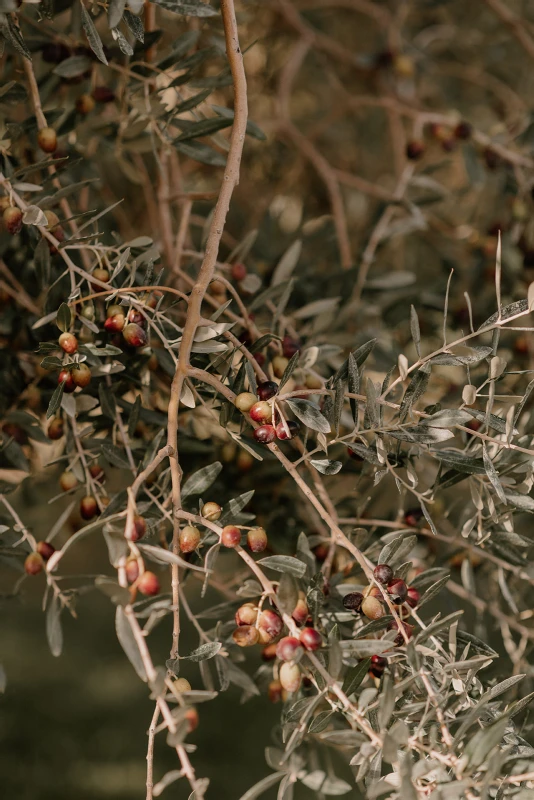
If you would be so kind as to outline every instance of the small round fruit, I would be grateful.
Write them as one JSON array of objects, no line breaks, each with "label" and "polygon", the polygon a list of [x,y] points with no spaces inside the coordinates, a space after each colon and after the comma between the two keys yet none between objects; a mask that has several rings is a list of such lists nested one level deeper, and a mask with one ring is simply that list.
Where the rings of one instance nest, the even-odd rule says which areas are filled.
[{"label": "small round fruit", "polygon": [[193,732],[198,726],[199,720],[198,711],[194,708],[188,708],[183,718],[188,722],[188,733]]},{"label": "small round fruit", "polygon": [[18,234],[22,228],[23,221],[22,223],[23,216],[21,210],[15,207],[11,206],[4,210],[3,215],[3,220],[9,234],[14,235]]},{"label": "small round fruit", "polygon": [[43,127],[38,133],[37,141],[40,148],[47,153],[53,153],[57,148],[57,136],[55,130],[49,127]]},{"label": "small round fruit", "polygon": [[251,454],[246,451],[241,449],[237,454],[236,463],[237,468],[241,472],[246,472],[251,469],[254,463],[255,459]]},{"label": "small round fruit", "polygon": [[272,381],[264,381],[258,385],[257,390],[257,395],[260,400],[269,400],[277,394],[278,390],[278,384]]},{"label": "small round fruit", "polygon": [[181,693],[184,692],[189,692],[192,688],[190,683],[187,679],[183,678],[178,678],[173,682],[173,686],[175,690]]},{"label": "small round fruit", "polygon": [[300,687],[301,681],[301,671],[297,663],[285,662],[280,666],[279,676],[281,685],[288,693],[296,693]]},{"label": "small round fruit", "polygon": [[303,652],[301,644],[297,638],[289,636],[285,636],[279,641],[276,647],[276,654],[279,659],[286,662],[292,661],[299,657]]},{"label": "small round fruit", "polygon": [[78,486],[78,481],[76,477],[72,471],[66,470],[61,475],[59,481],[60,486],[63,491],[69,491],[73,489]]},{"label": "small round fruit", "polygon": [[269,683],[267,692],[270,702],[275,703],[279,702],[283,698],[284,692],[281,682],[278,680],[274,680]]},{"label": "small round fruit", "polygon": [[137,348],[144,347],[147,343],[147,333],[142,327],[135,323],[129,323],[122,329],[123,336],[128,345]]},{"label": "small round fruit", "polygon": [[238,627],[255,625],[258,614],[258,608],[252,603],[246,603],[238,608],[235,615],[235,622]]},{"label": "small round fruit", "polygon": [[405,524],[411,527],[416,527],[423,516],[423,511],[419,508],[413,508],[406,511],[404,515],[404,520]]},{"label": "small round fruit", "polygon": [[403,630],[408,640],[413,636],[414,627],[408,623],[403,622],[400,627],[397,620],[391,620],[387,626],[387,630],[395,630],[399,631],[397,635],[394,640],[394,645],[398,647],[402,646],[405,642],[405,637],[402,632]]},{"label": "small round fruit", "polygon": [[[95,268],[92,273],[92,276],[94,279],[103,283],[107,283],[109,281],[110,275],[108,270],[103,268]],[[98,285],[95,289],[98,290]]]},{"label": "small round fruit", "polygon": [[120,332],[124,329],[125,323],[125,318],[124,313],[120,312],[106,318],[104,325],[105,330],[109,333],[113,333]]},{"label": "small round fruit", "polygon": [[222,508],[218,503],[211,501],[204,504],[202,508],[201,513],[202,517],[212,522],[218,520],[221,516],[222,512]]},{"label": "small round fruit", "polygon": [[49,209],[44,211],[47,221],[46,228],[51,231],[57,228],[59,224],[59,218],[55,212]]},{"label": "small round fruit", "polygon": [[407,586],[404,580],[398,579],[393,579],[388,585],[388,591],[394,604],[398,605],[402,605],[406,600],[408,591]]},{"label": "small round fruit", "polygon": [[311,627],[304,627],[300,634],[300,641],[307,651],[313,651],[317,650],[321,647],[323,642],[321,634],[315,629]]},{"label": "small round fruit", "polygon": [[372,596],[364,597],[361,607],[362,612],[368,619],[373,620],[381,618],[385,613],[381,602],[376,598]]},{"label": "small round fruit", "polygon": [[378,583],[385,585],[389,584],[393,578],[393,571],[389,565],[385,564],[380,564],[375,567],[373,574],[375,578]]},{"label": "small round fruit", "polygon": [[60,371],[58,378],[58,384],[64,383],[64,393],[70,393],[74,392],[76,388],[76,384],[74,380],[70,370],[64,369]]},{"label": "small round fruit", "polygon": [[406,148],[406,157],[410,160],[419,160],[423,155],[425,150],[425,146],[423,141],[418,140],[412,140],[407,143]]},{"label": "small round fruit", "polygon": [[199,545],[201,537],[200,530],[194,526],[189,525],[181,529],[179,536],[179,543],[181,552],[186,553],[194,552]]},{"label": "small round fruit", "polygon": [[135,542],[141,539],[145,535],[146,531],[146,523],[145,519],[141,516],[135,514],[133,524],[133,529],[130,536],[128,537],[131,541]]},{"label": "small round fruit", "polygon": [[255,404],[257,404],[257,396],[250,392],[243,392],[238,394],[235,400],[235,405],[238,410],[244,413],[248,413]]},{"label": "small round fruit", "polygon": [[139,565],[137,559],[132,557],[126,560],[125,569],[127,579],[130,584],[134,583],[138,579],[139,575]]},{"label": "small round fruit", "polygon": [[416,608],[420,601],[420,593],[416,588],[408,587],[406,601],[411,608]]},{"label": "small round fruit", "polygon": [[381,678],[387,665],[387,659],[381,656],[377,655],[373,655],[371,658],[371,662],[369,671],[374,677]]},{"label": "small round fruit", "polygon": [[454,129],[454,133],[457,139],[466,140],[470,138],[472,134],[472,127],[469,122],[464,121],[459,122]]},{"label": "small round fruit", "polygon": [[47,541],[41,541],[37,543],[37,552],[46,562],[52,556],[55,551],[55,547],[51,543]]},{"label": "small round fruit", "polygon": [[140,591],[147,596],[156,596],[160,591],[160,584],[158,579],[154,572],[146,571],[139,577],[137,585]]},{"label": "small round fruit", "polygon": [[260,613],[258,621],[258,627],[259,639],[262,644],[269,644],[276,640],[281,633],[283,628],[283,622],[280,616],[275,611],[267,609]]},{"label": "small round fruit", "polygon": [[286,420],[287,431],[285,426],[281,422],[277,424],[275,431],[276,431],[276,437],[281,440],[288,440],[293,438],[298,435],[300,428],[299,424],[295,421],[291,420]]},{"label": "small round fruit", "polygon": [[298,625],[302,625],[307,619],[309,615],[309,610],[304,592],[300,591],[299,594],[299,598],[296,606],[292,613],[292,618]]},{"label": "small round fruit", "polygon": [[68,354],[72,354],[77,351],[78,347],[78,341],[75,335],[68,332],[63,332],[59,337],[58,342],[61,348],[64,352]]},{"label": "small round fruit", "polygon": [[24,564],[24,568],[25,572],[29,575],[35,575],[41,572],[43,568],[43,560],[40,554],[36,552],[31,552],[26,558]]},{"label": "small round fruit", "polygon": [[88,366],[84,363],[80,363],[78,366],[72,369],[71,374],[73,380],[76,386],[84,388],[90,383],[91,379],[91,372]]},{"label": "small round fruit", "polygon": [[260,527],[247,531],[247,544],[250,550],[255,553],[262,552],[266,549],[268,541],[266,531]]},{"label": "small round fruit", "polygon": [[231,275],[232,279],[236,281],[240,281],[244,279],[247,275],[247,271],[246,267],[243,263],[239,263],[239,262],[232,265],[231,271]]},{"label": "small round fruit", "polygon": [[102,467],[98,464],[94,464],[90,466],[89,471],[92,478],[100,483],[104,481],[105,477],[105,473]]},{"label": "small round fruit", "polygon": [[282,346],[283,354],[285,358],[290,359],[295,353],[300,351],[300,344],[294,339],[289,336],[285,336],[282,342]]},{"label": "small round fruit", "polygon": [[91,95],[94,100],[99,103],[109,103],[115,101],[115,94],[113,90],[107,86],[103,85],[93,87]]},{"label": "small round fruit", "polygon": [[351,592],[343,597],[343,604],[346,609],[352,611],[359,613],[362,609],[362,605],[364,598],[363,594],[359,592]]},{"label": "small round fruit", "polygon": [[275,377],[281,378],[283,375],[288,365],[289,361],[286,357],[282,356],[275,356],[272,360],[272,366]]},{"label": "small round fruit", "polygon": [[91,519],[97,515],[99,511],[97,502],[95,498],[90,495],[86,495],[80,502],[80,513],[83,519],[87,520]]},{"label": "small round fruit", "polygon": [[250,625],[248,626],[240,626],[233,632],[232,637],[235,644],[241,647],[248,647],[257,644],[260,639],[260,635],[258,629],[255,627]]},{"label": "small round fruit", "polygon": [[241,539],[241,530],[235,526],[231,525],[226,525],[222,530],[220,540],[221,544],[225,547],[230,548],[234,548],[240,545]]},{"label": "small round fruit", "polygon": [[50,423],[47,432],[48,438],[54,441],[60,439],[64,434],[64,425],[62,417],[55,417]]},{"label": "small round fruit", "polygon": [[143,327],[146,325],[146,319],[142,313],[138,309],[132,308],[128,312],[127,318],[129,323],[134,323]]},{"label": "small round fruit", "polygon": [[249,412],[252,420],[261,424],[266,423],[271,421],[272,417],[272,406],[268,402],[264,401],[258,401],[251,407]]},{"label": "small round fruit", "polygon": [[263,425],[254,430],[253,436],[256,441],[263,444],[268,444],[273,442],[276,436],[275,428],[271,425]]},{"label": "small round fruit", "polygon": [[76,101],[76,110],[80,113],[84,115],[88,114],[94,109],[95,105],[95,101],[91,95],[87,94],[81,94]]},{"label": "small round fruit", "polygon": [[271,661],[276,659],[276,653],[277,645],[275,642],[264,647],[262,651],[262,659],[267,662]]}]

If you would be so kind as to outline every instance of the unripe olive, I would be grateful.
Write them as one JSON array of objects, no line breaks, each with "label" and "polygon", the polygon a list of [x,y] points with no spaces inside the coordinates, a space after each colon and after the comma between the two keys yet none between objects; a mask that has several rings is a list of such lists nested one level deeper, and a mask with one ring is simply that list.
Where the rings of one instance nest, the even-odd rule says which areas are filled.
[{"label": "unripe olive", "polygon": [[58,385],[64,383],[64,393],[71,393],[75,391],[76,387],[71,371],[67,369],[64,369],[60,371],[58,378]]},{"label": "unripe olive", "polygon": [[317,630],[311,627],[306,627],[301,630],[300,637],[300,641],[307,651],[314,651],[318,649],[322,646],[322,636]]},{"label": "unripe olive", "polygon": [[83,519],[88,520],[92,519],[93,517],[97,515],[99,511],[98,506],[96,499],[93,496],[89,495],[82,498],[80,502],[80,512]]},{"label": "unripe olive", "polygon": [[235,526],[231,525],[227,525],[222,529],[220,541],[223,546],[229,548],[235,548],[240,544],[241,540],[241,530]]},{"label": "unripe olive", "polygon": [[233,632],[232,637],[235,644],[241,647],[248,647],[258,643],[260,636],[257,628],[253,626],[248,626],[244,625],[239,627]]},{"label": "unripe olive", "polygon": [[359,613],[361,611],[364,598],[363,594],[359,592],[351,592],[344,596],[343,600],[343,604],[346,609],[352,611]]},{"label": "unripe olive", "polygon": [[128,345],[137,348],[144,347],[147,343],[147,333],[142,327],[135,323],[129,323],[122,329],[123,336]]},{"label": "unripe olive", "polygon": [[276,437],[275,428],[271,425],[263,425],[254,430],[253,435],[255,440],[260,443],[265,444],[272,443]]},{"label": "unripe olive", "polygon": [[23,221],[22,223],[23,216],[21,210],[15,207],[11,206],[5,209],[3,213],[3,220],[7,230],[11,235],[15,235],[19,233],[22,228]]},{"label": "unripe olive", "polygon": [[84,115],[88,114],[94,109],[95,105],[95,101],[91,95],[87,94],[82,94],[77,98],[76,103],[76,110],[80,113]]},{"label": "unripe olive", "polygon": [[58,342],[62,350],[67,353],[71,354],[77,351],[78,347],[78,342],[76,337],[73,333],[65,332],[59,336]]},{"label": "unripe olive", "polygon": [[258,614],[258,608],[252,603],[246,603],[238,608],[235,615],[235,621],[238,626],[248,626],[255,625]]},{"label": "unripe olive", "polygon": [[406,601],[411,608],[416,608],[420,601],[420,593],[416,588],[409,587],[407,590],[407,594]]},{"label": "unripe olive", "polygon": [[266,608],[259,616],[258,625],[259,639],[262,644],[269,644],[277,639],[283,628],[283,622],[280,616],[274,611]]},{"label": "unripe olive", "polygon": [[55,130],[49,127],[43,127],[38,133],[37,141],[40,148],[47,153],[53,153],[57,148],[57,136]]},{"label": "unripe olive", "polygon": [[62,417],[56,417],[52,419],[48,427],[47,434],[50,439],[55,441],[61,438],[64,434],[64,425]]},{"label": "unripe olive", "polygon": [[301,671],[297,663],[291,662],[285,662],[280,666],[279,676],[281,685],[288,693],[296,693],[300,687],[301,681]]},{"label": "unripe olive", "polygon": [[63,491],[69,491],[73,489],[78,485],[78,481],[76,477],[72,471],[66,470],[61,475],[59,481],[60,486]]},{"label": "unripe olive", "polygon": [[380,564],[375,567],[373,574],[378,583],[385,585],[389,584],[393,578],[393,571],[389,565],[384,564]]},{"label": "unripe olive", "polygon": [[272,363],[273,372],[276,377],[281,378],[283,375],[289,363],[289,361],[286,357],[277,355],[273,358],[271,363]]},{"label": "unripe olive", "polygon": [[272,381],[266,381],[259,384],[257,388],[257,395],[260,400],[269,400],[277,394],[278,390],[278,384]]},{"label": "unripe olive", "polygon": [[200,542],[201,536],[199,529],[194,526],[189,525],[181,529],[179,535],[179,543],[181,552],[186,553],[193,552],[198,546]]},{"label": "unripe olive", "polygon": [[264,401],[258,401],[251,407],[249,412],[251,419],[257,422],[262,424],[271,421],[272,417],[272,406],[268,402]]},{"label": "unripe olive", "polygon": [[187,692],[191,691],[191,686],[190,682],[186,679],[182,677],[183,678],[178,678],[173,682],[173,686],[175,690],[181,693],[183,692]]},{"label": "unripe olive", "polygon": [[[108,270],[103,268],[98,268],[98,267],[93,270],[92,275],[93,278],[103,283],[108,283],[110,275]],[[97,285],[93,287],[97,292],[99,288]]]},{"label": "unripe olive", "polygon": [[127,538],[134,542],[139,540],[145,535],[146,531],[146,522],[144,518],[136,514],[133,521],[133,530],[130,531],[130,534]]},{"label": "unripe olive", "polygon": [[368,619],[373,620],[381,618],[385,613],[381,602],[376,598],[372,596],[367,596],[363,601],[361,605],[361,609],[363,613]]},{"label": "unripe olive", "polygon": [[85,363],[81,363],[71,370],[71,375],[74,382],[76,386],[83,388],[89,384],[91,380],[91,371],[89,367]]},{"label": "unripe olive", "polygon": [[305,384],[306,388],[311,389],[321,389],[323,385],[323,382],[319,376],[309,373],[305,379]]},{"label": "unripe olive", "polygon": [[211,501],[204,504],[201,511],[201,516],[210,521],[215,521],[219,519],[222,513],[222,507],[215,502]]},{"label": "unripe olive", "polygon": [[46,228],[52,232],[59,224],[59,218],[55,212],[47,208],[44,212],[47,220]]},{"label": "unripe olive", "polygon": [[235,405],[238,410],[244,413],[248,413],[253,406],[257,403],[257,397],[253,393],[249,392],[243,392],[238,394],[235,400]]},{"label": "unripe olive", "polygon": [[291,420],[286,420],[285,425],[281,422],[277,424],[275,431],[276,431],[276,437],[281,440],[286,440],[291,439],[298,435],[300,428],[299,424],[295,421]]},{"label": "unripe olive", "polygon": [[32,551],[26,558],[24,564],[24,568],[25,572],[29,575],[35,575],[39,573],[43,570],[43,560],[40,554]]},{"label": "unripe olive", "polygon": [[159,581],[156,575],[150,571],[146,571],[139,577],[137,585],[139,589],[144,595],[151,596],[157,595],[160,591],[160,586]]},{"label": "unripe olive", "polygon": [[393,579],[388,585],[388,591],[394,604],[400,605],[406,601],[407,595],[407,585],[403,580],[399,579]]},{"label": "unripe olive", "polygon": [[36,548],[38,554],[46,561],[52,556],[55,551],[55,547],[51,543],[47,541],[39,541]]},{"label": "unripe olive", "polygon": [[236,281],[240,281],[244,279],[247,274],[247,269],[243,263],[239,263],[239,262],[232,265],[231,271],[231,275],[232,279]]},{"label": "unripe olive", "polygon": [[299,594],[299,598],[296,606],[292,613],[292,617],[295,622],[300,625],[304,624],[309,614],[309,609],[305,597],[304,592],[300,591]]},{"label": "unripe olive", "polygon": [[104,482],[105,477],[105,473],[102,467],[98,464],[94,464],[89,467],[90,474],[94,480],[100,483]]},{"label": "unripe olive", "polygon": [[249,549],[253,552],[262,552],[266,549],[268,541],[266,531],[260,527],[247,531],[247,542]]},{"label": "unripe olive", "polygon": [[279,641],[276,647],[276,654],[279,659],[287,662],[292,661],[299,657],[303,652],[301,644],[297,638],[290,636],[286,636]]},{"label": "unripe olive", "polygon": [[136,558],[133,557],[126,560],[125,569],[127,579],[130,584],[134,583],[138,579],[139,575],[139,566],[138,562]]},{"label": "unripe olive", "polygon": [[271,703],[275,703],[279,702],[283,697],[284,690],[280,681],[278,680],[274,680],[269,683],[268,690],[268,697]]}]

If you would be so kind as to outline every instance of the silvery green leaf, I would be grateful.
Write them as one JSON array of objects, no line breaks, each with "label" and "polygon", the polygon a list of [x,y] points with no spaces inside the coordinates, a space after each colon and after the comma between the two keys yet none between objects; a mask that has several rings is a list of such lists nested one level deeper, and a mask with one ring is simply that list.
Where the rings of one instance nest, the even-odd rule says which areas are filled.
[{"label": "silvery green leaf", "polygon": [[485,474],[485,469],[482,460],[457,451],[443,449],[433,452],[434,457],[443,462],[448,466],[465,473],[472,474]]},{"label": "silvery green leaf", "polygon": [[275,268],[271,282],[272,287],[276,286],[290,279],[293,272],[299,260],[302,249],[302,240],[297,240],[290,245],[290,246],[283,255]]},{"label": "silvery green leaf", "polygon": [[329,796],[339,796],[344,795],[348,792],[352,791],[352,786],[345,781],[336,777],[331,777],[321,770],[316,770],[299,778],[304,785],[314,791],[320,792],[324,795]]},{"label": "silvery green leaf", "polygon": [[101,445],[101,451],[105,458],[113,465],[119,468],[129,469],[129,463],[123,450],[115,445],[106,442]]},{"label": "silvery green leaf", "polygon": [[381,462],[377,454],[376,450],[372,447],[367,447],[359,442],[354,442],[347,446],[365,460],[377,466],[381,466]]},{"label": "silvery green leaf", "polygon": [[289,572],[284,572],[281,577],[278,588],[277,595],[277,601],[282,611],[283,612],[291,615],[297,604],[299,596],[299,587],[295,576]]},{"label": "silvery green leaf", "polygon": [[402,423],[405,420],[412,408],[418,400],[425,392],[430,378],[430,365],[425,365],[413,373],[410,383],[407,388],[403,397],[399,411],[399,418]]},{"label": "silvery green leaf", "polygon": [[118,639],[132,665],[139,676],[143,681],[147,682],[147,676],[141,655],[136,640],[124,609],[120,604],[116,607],[115,626]]},{"label": "silvery green leaf", "polygon": [[428,588],[422,596],[419,603],[419,607],[420,607],[430,600],[440,592],[442,588],[446,586],[450,579],[450,577],[448,574],[439,579]]},{"label": "silvery green leaf", "polygon": [[[517,314],[521,314],[528,311],[528,302],[526,299],[522,299],[506,306],[501,309],[501,320],[505,320]],[[478,330],[480,330],[494,324],[499,317],[498,312],[496,312],[483,323],[479,326]]]},{"label": "silvery green leaf", "polygon": [[240,495],[236,498],[233,498],[225,505],[224,512],[220,519],[220,524],[224,525],[231,520],[235,520],[244,507],[250,502],[254,494],[255,490],[250,490]]},{"label": "silvery green leaf", "polygon": [[446,428],[457,424],[464,425],[471,420],[471,414],[467,411],[452,409],[443,409],[424,419],[424,424],[429,427]]},{"label": "silvery green leaf", "polygon": [[311,302],[294,312],[293,317],[297,319],[307,319],[328,311],[334,311],[338,306],[341,299],[340,297],[334,297],[330,298],[323,298]]},{"label": "silvery green leaf", "polygon": [[195,662],[199,662],[213,658],[221,650],[222,646],[221,642],[208,642],[201,645],[193,651],[187,656],[182,656],[183,659]]},{"label": "silvery green leaf", "polygon": [[186,561],[176,554],[161,547],[140,543],[136,545],[152,560],[156,563],[163,565],[174,564],[181,567],[201,572],[206,572],[204,568]]},{"label": "silvery green leaf", "polygon": [[56,388],[53,393],[47,409],[46,418],[49,419],[54,415],[61,405],[64,389],[64,382],[61,382]]},{"label": "silvery green leaf", "polygon": [[324,433],[330,433],[330,425],[326,419],[315,405],[311,401],[302,399],[288,399],[286,401],[292,411],[295,415],[303,424],[312,429]]},{"label": "silvery green leaf", "polygon": [[209,17],[217,14],[218,12],[214,8],[207,4],[198,0],[187,0],[187,2],[181,2],[178,0],[155,0],[157,4],[170,11],[176,13],[186,16],[203,17]]},{"label": "silvery green leaf", "polygon": [[286,774],[285,770],[271,774],[257,783],[241,796],[240,800],[255,800],[262,795],[265,791],[273,786],[282,779]]},{"label": "silvery green leaf", "polygon": [[372,640],[343,640],[339,643],[346,656],[361,658],[374,655],[379,654],[391,649],[393,645],[392,641],[381,639],[376,639]]},{"label": "silvery green leaf", "polygon": [[54,594],[51,599],[48,608],[46,616],[46,632],[50,650],[53,656],[58,657],[61,653],[63,645],[63,637],[60,617],[61,613],[61,605],[58,597]]},{"label": "silvery green leaf", "polygon": [[222,470],[222,463],[217,461],[191,474],[182,487],[182,500],[194,494],[201,494],[212,485]]},{"label": "silvery green leaf", "polygon": [[383,617],[373,620],[366,624],[355,633],[355,638],[357,639],[364,638],[370,634],[386,628],[393,618],[391,614],[385,614]]},{"label": "silvery green leaf", "polygon": [[292,375],[295,369],[298,365],[300,356],[300,352],[298,350],[291,358],[280,380],[279,385],[278,391],[279,393]]},{"label": "silvery green leaf", "polygon": [[326,459],[311,459],[309,463],[316,469],[321,473],[327,475],[332,475],[337,474],[341,470],[342,466],[342,462],[338,461],[333,461]]},{"label": "silvery green leaf", "polygon": [[[479,411],[472,409],[467,409],[470,416],[475,419],[488,425],[488,427],[495,429],[500,433],[506,434],[506,420],[493,414],[488,415],[484,412]],[[518,430],[515,427],[512,432],[514,435],[518,434]]]},{"label": "silvery green leaf", "polygon": [[496,470],[487,452],[485,442],[482,443],[483,460],[487,475],[497,495],[501,501],[506,504],[507,500]]},{"label": "silvery green leaf", "polygon": [[458,355],[445,353],[435,356],[431,359],[430,363],[434,365],[449,366],[460,366],[473,365],[477,364],[485,358],[489,357],[494,350],[490,347],[485,347],[482,346],[470,348],[472,353],[465,355]]},{"label": "silvery green leaf", "polygon": [[509,724],[509,720],[507,716],[500,717],[491,725],[478,731],[467,743],[463,756],[466,760],[469,767],[476,768],[483,764],[490,753],[501,741]]},{"label": "silvery green leaf", "polygon": [[182,777],[183,777],[182,771],[176,769],[168,772],[164,775],[162,779],[153,786],[152,793],[154,797],[159,797],[167,786],[171,784]]},{"label": "silvery green leaf", "polygon": [[412,336],[418,357],[420,358],[421,354],[420,347],[420,329],[418,317],[415,307],[411,304],[410,311],[410,320],[411,332]]},{"label": "silvery green leaf", "polygon": [[534,499],[528,495],[511,492],[505,492],[504,495],[506,501],[511,504],[523,511],[530,512],[534,512]]},{"label": "silvery green leaf", "polygon": [[82,25],[90,46],[93,51],[99,60],[106,65],[108,64],[107,59],[104,53],[102,41],[90,14],[81,0],[80,1],[81,15]]},{"label": "silvery green leaf", "polygon": [[287,555],[277,555],[273,556],[269,556],[259,560],[257,563],[262,566],[269,568],[278,572],[288,572],[298,577],[303,577],[306,571],[306,565],[298,559]]},{"label": "silvery green leaf", "polygon": [[362,682],[366,676],[372,659],[369,656],[364,658],[355,666],[349,668],[345,676],[342,688],[343,692],[348,696],[356,690]]},{"label": "silvery green leaf", "polygon": [[122,19],[126,4],[126,0],[110,0],[108,8],[108,24],[110,29],[118,27],[118,26]]},{"label": "silvery green leaf", "polygon": [[422,423],[416,426],[400,429],[393,431],[388,431],[388,435],[400,441],[423,444],[430,444],[454,438],[454,433],[447,429],[439,427],[437,428],[428,428]]}]

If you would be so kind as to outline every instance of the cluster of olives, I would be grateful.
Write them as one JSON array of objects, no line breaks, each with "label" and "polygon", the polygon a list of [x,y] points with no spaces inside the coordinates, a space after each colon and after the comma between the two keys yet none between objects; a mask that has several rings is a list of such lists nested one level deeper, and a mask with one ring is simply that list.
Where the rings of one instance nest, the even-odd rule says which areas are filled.
[{"label": "cluster of olives", "polygon": [[[201,533],[198,527],[192,525],[188,525],[181,529],[179,536],[180,549],[182,553],[190,553],[196,550],[201,544]],[[247,530],[246,537],[246,544],[253,553],[263,552],[266,548],[268,543],[267,532],[260,526]],[[220,536],[220,542],[223,547],[234,549],[241,544],[242,535],[241,528],[235,525],[227,525],[222,528]],[[222,508],[217,502],[209,501],[202,506],[201,516],[211,522],[218,520],[222,513]]]},{"label": "cluster of olives", "polygon": [[259,424],[253,434],[256,441],[263,444],[269,444],[276,439],[285,440],[294,438],[299,432],[299,424],[292,420],[282,420],[275,425],[273,423],[273,406],[268,401],[278,393],[278,384],[273,381],[264,381],[257,386],[257,396],[250,392],[242,392],[236,397],[235,404],[236,408],[243,413],[248,413],[251,419]]}]

